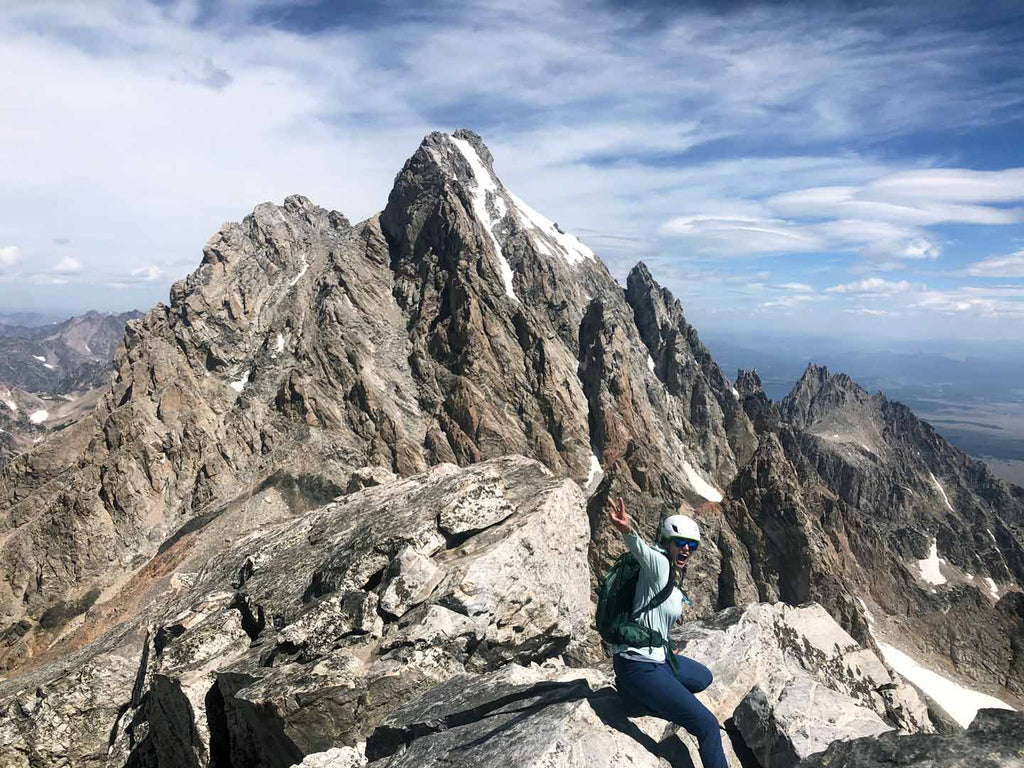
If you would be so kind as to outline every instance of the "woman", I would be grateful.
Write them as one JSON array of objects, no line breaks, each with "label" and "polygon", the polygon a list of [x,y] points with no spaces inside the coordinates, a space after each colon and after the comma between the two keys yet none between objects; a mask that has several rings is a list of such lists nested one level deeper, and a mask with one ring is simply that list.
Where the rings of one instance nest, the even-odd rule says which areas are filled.
[{"label": "woman", "polygon": [[[678,673],[674,674],[662,647],[639,648],[619,645],[612,648],[617,687],[620,692],[645,706],[656,714],[681,726],[697,738],[703,768],[727,768],[717,718],[693,695],[706,689],[712,683],[712,672],[702,664],[675,653]],[[671,581],[678,586],[692,553],[697,549],[700,539],[699,527],[693,519],[683,515],[672,515],[661,525],[661,542],[665,549],[648,546],[632,529],[621,496],[613,504],[609,514],[610,522],[621,533],[626,546],[641,567],[632,606],[636,612],[646,605]],[[663,603],[641,614],[639,621],[667,638],[670,630],[682,613],[683,595],[677,587]]]}]

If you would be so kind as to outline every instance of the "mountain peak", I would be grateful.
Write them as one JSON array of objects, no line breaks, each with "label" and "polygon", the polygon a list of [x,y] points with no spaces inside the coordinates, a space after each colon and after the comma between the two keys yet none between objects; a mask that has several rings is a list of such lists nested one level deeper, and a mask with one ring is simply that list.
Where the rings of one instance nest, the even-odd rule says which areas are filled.
[{"label": "mountain peak", "polygon": [[738,371],[735,385],[741,396],[755,395],[763,392],[763,388],[761,380],[755,369],[748,370],[740,369]]},{"label": "mountain peak", "polygon": [[462,141],[471,145],[473,149],[485,167],[493,173],[493,156],[481,136],[471,130],[464,128],[459,128],[452,133],[451,139],[455,141]]},{"label": "mountain peak", "polygon": [[832,373],[827,366],[819,365],[811,361],[792,391],[807,390],[816,392],[824,388],[839,389],[852,393],[861,393],[867,395],[866,391],[845,373]]},{"label": "mountain peak", "polygon": [[801,377],[780,405],[782,418],[803,429],[824,414],[845,408],[849,402],[865,403],[871,396],[845,373],[832,374],[826,366],[820,366],[812,362],[807,367]]},{"label": "mountain peak", "polygon": [[[530,292],[530,283],[551,270],[544,263],[555,261],[574,271],[585,262],[602,271],[596,255],[576,237],[566,233],[552,221],[536,211],[504,186],[494,171],[492,155],[480,135],[466,129],[458,129],[451,135],[439,132],[428,134],[397,176],[386,207],[380,218],[381,230],[403,259],[415,264],[425,255],[453,251],[446,243],[436,237],[456,223],[452,234],[466,247],[458,250],[460,259],[488,262],[487,266],[480,265],[478,270],[499,276],[504,295],[515,305]],[[423,232],[430,232],[428,240],[421,237]]]}]

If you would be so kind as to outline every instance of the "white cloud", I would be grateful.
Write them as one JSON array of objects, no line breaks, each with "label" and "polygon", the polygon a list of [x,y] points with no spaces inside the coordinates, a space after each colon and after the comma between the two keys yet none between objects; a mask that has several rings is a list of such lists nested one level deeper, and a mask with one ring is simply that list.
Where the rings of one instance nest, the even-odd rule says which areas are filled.
[{"label": "white cloud", "polygon": [[18,246],[4,246],[0,248],[0,268],[4,268],[12,266],[20,259],[20,254]]},{"label": "white cloud", "polygon": [[982,319],[1019,320],[1024,319],[1024,291],[1018,288],[1000,289],[986,289],[974,287],[961,287],[956,289],[941,291],[926,291],[916,296],[910,306],[920,309],[945,315],[974,317]]},{"label": "white cloud", "polygon": [[153,265],[149,265],[132,270],[130,274],[133,277],[145,282],[151,282],[157,280],[162,276],[163,272],[159,267]]},{"label": "white cloud", "polygon": [[69,256],[63,258],[52,268],[52,272],[59,274],[68,274],[77,273],[82,270],[82,265],[80,261],[73,257]]},{"label": "white cloud", "polygon": [[809,231],[793,226],[782,220],[762,219],[751,217],[739,217],[688,216],[673,218],[660,227],[661,235],[683,238],[694,244],[703,251],[731,254],[767,253],[785,251],[798,252],[821,250],[825,242]]},{"label": "white cloud", "polygon": [[972,264],[966,269],[966,273],[971,276],[982,277],[1024,277],[1024,249],[1005,256],[988,258]]},{"label": "white cloud", "polygon": [[[239,220],[259,202],[299,192],[358,221],[384,207],[395,173],[426,132],[466,125],[483,133],[507,186],[592,246],[618,277],[639,258],[663,255],[658,279],[694,269],[681,256],[795,253],[825,253],[840,270],[851,253],[866,258],[875,269],[935,258],[945,243],[931,228],[938,221],[1003,221],[1014,217],[1019,171],[933,170],[931,157],[877,160],[854,149],[939,124],[950,130],[973,126],[1021,98],[1011,78],[993,85],[980,71],[1014,55],[987,34],[938,30],[932,23],[886,28],[887,14],[851,14],[780,7],[769,12],[666,12],[663,24],[651,25],[645,11],[594,6],[585,14],[557,0],[424,6],[411,15],[397,5],[385,24],[340,25],[307,35],[253,22],[269,5],[259,0],[224,3],[37,0],[0,6],[0,65],[19,76],[0,80],[0,101],[8,107],[0,127],[0,205],[19,226],[0,234],[44,265],[61,259],[52,236],[74,241],[76,258],[88,265],[71,282],[131,287],[155,299],[200,261],[202,245],[224,220]],[[715,281],[719,296],[770,289],[744,275],[745,285]],[[137,254],[145,254],[146,266],[128,271]],[[55,232],[52,211],[66,212]]]},{"label": "white cloud", "polygon": [[1002,203],[1024,200],[1024,168],[1017,168],[1000,171],[979,171],[951,168],[936,168],[896,173],[873,182],[866,187],[867,194],[880,196],[884,199],[938,201],[957,203]]},{"label": "white cloud", "polygon": [[894,311],[868,308],[862,307],[857,307],[855,308],[848,308],[843,310],[844,313],[876,317],[888,317],[899,316],[899,313]]},{"label": "white cloud", "polygon": [[781,297],[764,302],[759,307],[766,309],[780,308],[787,309],[793,308],[808,302],[823,301],[829,298],[821,295],[804,294],[795,294]]},{"label": "white cloud", "polygon": [[853,294],[864,297],[881,296],[892,296],[905,293],[924,290],[926,286],[914,284],[908,281],[889,281],[879,278],[869,278],[859,281],[846,284],[836,285],[825,289],[825,293],[844,294]]},{"label": "white cloud", "polygon": [[[770,208],[784,214],[794,216],[826,216],[843,219],[886,222],[920,226],[951,222],[985,224],[1009,224],[1024,220],[1020,210],[972,204],[978,201],[967,201],[962,204],[952,204],[940,198],[927,198],[920,195],[910,199],[887,197],[878,192],[885,192],[888,176],[860,187],[836,187],[802,190],[780,194],[766,201]],[[1014,200],[1024,200],[1024,190],[1020,190]],[[983,173],[953,169],[962,173]],[[1013,169],[1005,173],[1017,172],[1024,169]]]},{"label": "white cloud", "polygon": [[821,222],[749,216],[715,216],[699,215],[673,218],[663,224],[659,231],[665,237],[682,239],[698,248],[701,253],[723,256],[835,251],[853,253],[880,263],[890,260],[936,259],[942,248],[920,227],[889,222],[857,219],[845,219]]},{"label": "white cloud", "polygon": [[788,282],[772,287],[784,290],[798,292],[811,292],[814,290],[812,286],[804,283],[794,282]]},{"label": "white cloud", "polygon": [[672,218],[661,227],[661,234],[693,241],[703,252],[725,255],[841,250],[854,252],[877,263],[937,259],[943,248],[926,228],[940,224],[1010,225],[1024,221],[1024,208],[1008,208],[988,203],[1024,202],[1024,169],[986,172],[952,168],[890,173],[857,185],[838,185],[803,188],[771,195],[763,201],[759,216],[734,217],[690,216]]}]

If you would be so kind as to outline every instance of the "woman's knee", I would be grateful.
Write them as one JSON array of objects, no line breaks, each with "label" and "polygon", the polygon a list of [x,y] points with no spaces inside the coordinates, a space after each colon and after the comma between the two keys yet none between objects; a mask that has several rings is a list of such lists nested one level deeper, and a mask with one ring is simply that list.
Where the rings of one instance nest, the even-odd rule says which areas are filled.
[{"label": "woman's knee", "polygon": [[705,666],[701,665],[702,674],[700,676],[700,686],[696,692],[703,691],[711,685],[713,681],[713,674],[710,669]]},{"label": "woman's knee", "polygon": [[708,688],[711,684],[713,680],[713,675],[710,669],[704,665],[691,659],[676,655],[679,660],[680,669],[685,670],[685,674],[681,676],[687,688],[693,693],[698,693]]}]

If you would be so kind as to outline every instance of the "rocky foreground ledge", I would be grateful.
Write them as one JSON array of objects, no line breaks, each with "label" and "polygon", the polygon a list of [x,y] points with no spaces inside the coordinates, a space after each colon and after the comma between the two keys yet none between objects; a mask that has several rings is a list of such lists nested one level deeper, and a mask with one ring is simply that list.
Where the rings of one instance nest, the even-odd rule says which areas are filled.
[{"label": "rocky foreground ledge", "polygon": [[[226,549],[202,559],[182,559],[177,569],[154,581],[149,601],[128,621],[102,628],[103,603],[88,612],[78,630],[91,643],[0,684],[0,767],[52,766],[154,766],[286,768],[291,765],[405,767],[688,765],[697,748],[684,732],[621,701],[606,665],[570,669],[564,660],[584,659],[593,613],[587,555],[589,528],[584,496],[575,482],[558,478],[537,461],[511,456],[461,468],[446,464],[405,480],[374,470],[355,474],[347,494],[320,508],[227,537]],[[675,639],[687,654],[711,667],[716,681],[701,697],[727,727],[730,765],[787,768],[845,741],[862,755],[877,754],[861,744],[974,743],[987,747],[1021,729],[1018,715],[999,716],[964,734],[936,736],[922,700],[815,604],[793,607],[781,603],[732,608],[683,627]],[[934,768],[966,764],[936,760]]]}]

